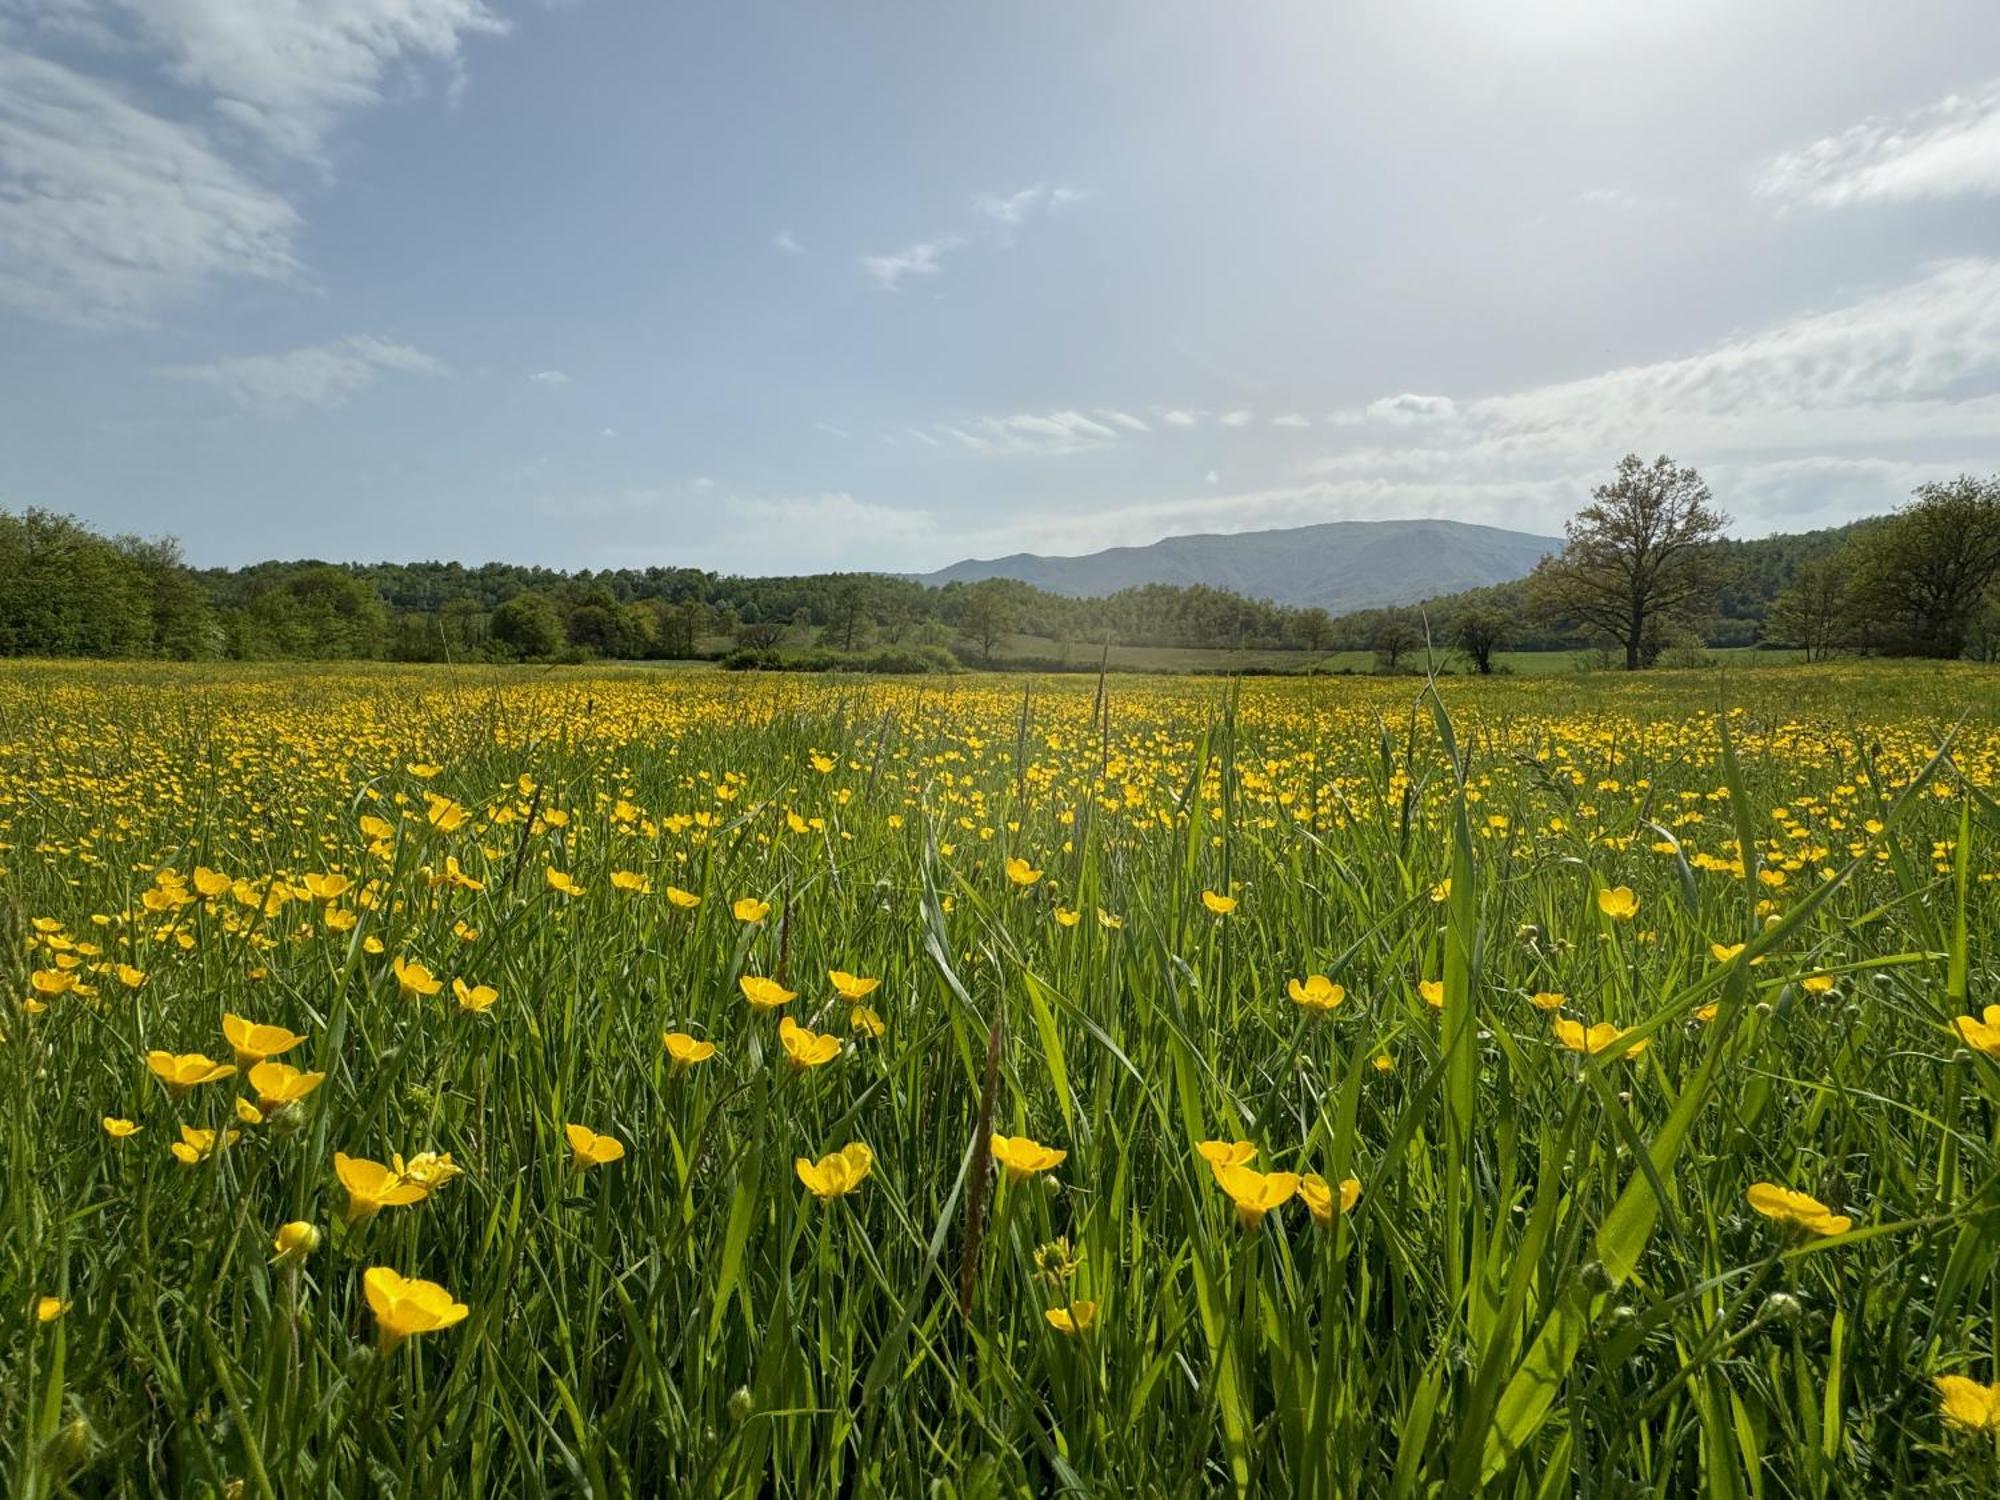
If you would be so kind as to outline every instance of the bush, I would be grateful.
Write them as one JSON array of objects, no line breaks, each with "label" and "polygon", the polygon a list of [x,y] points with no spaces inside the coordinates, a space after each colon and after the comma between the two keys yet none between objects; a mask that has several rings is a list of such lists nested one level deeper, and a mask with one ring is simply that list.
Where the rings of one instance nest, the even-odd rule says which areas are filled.
[{"label": "bush", "polygon": [[889,675],[914,675],[960,671],[957,660],[940,647],[904,645],[850,652],[822,649],[784,655],[772,649],[740,649],[723,658],[722,665],[727,671],[768,670],[819,673],[840,671]]}]

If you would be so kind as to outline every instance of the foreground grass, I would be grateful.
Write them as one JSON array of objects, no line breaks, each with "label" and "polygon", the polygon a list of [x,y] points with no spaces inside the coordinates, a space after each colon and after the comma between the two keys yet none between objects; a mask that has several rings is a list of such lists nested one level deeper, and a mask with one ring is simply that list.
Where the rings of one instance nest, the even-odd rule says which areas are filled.
[{"label": "foreground grass", "polygon": [[[1996,1438],[1944,1422],[1937,1378],[1996,1379],[1997,1064],[1954,1029],[1990,997],[1998,689],[1974,669],[1814,669],[1737,679],[1719,716],[1714,679],[1266,683],[981,679],[863,685],[714,675],[16,668],[0,675],[0,911],[11,953],[0,1079],[10,1110],[0,1229],[0,1452],[8,1493],[657,1493],[1992,1494]],[[304,1037],[277,1060],[325,1079],[293,1103],[259,1109],[271,1074],[164,1087],[147,1053],[231,1055],[225,1013]],[[370,1308],[370,1267],[438,1283],[442,1316]],[[379,1213],[355,1215],[335,1154],[401,1167]],[[1758,1182],[1814,1195],[1826,1212],[1791,1225],[1752,1209]],[[814,1163],[854,1142],[871,1165],[844,1195]],[[996,1172],[992,1133],[1067,1153]],[[1608,1023],[1593,1054],[1564,1046],[1561,1023]],[[1242,1140],[1252,1178],[1197,1150]],[[1303,1173],[1328,1183],[1331,1204],[1291,1196]],[[716,1048],[677,1062],[664,1032]]]}]

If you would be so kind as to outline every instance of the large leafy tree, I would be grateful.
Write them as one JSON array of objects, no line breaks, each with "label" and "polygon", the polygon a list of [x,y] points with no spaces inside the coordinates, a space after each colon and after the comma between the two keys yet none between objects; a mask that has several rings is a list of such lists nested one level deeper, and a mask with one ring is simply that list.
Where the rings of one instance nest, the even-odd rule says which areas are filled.
[{"label": "large leafy tree", "polygon": [[1628,671],[1650,663],[1671,622],[1693,618],[1711,608],[1724,573],[1718,544],[1730,518],[1713,506],[1710,491],[1698,472],[1663,455],[1649,464],[1631,453],[1621,461],[1614,479],[1594,489],[1591,502],[1567,523],[1565,549],[1543,560],[1530,577],[1530,595],[1538,609],[1550,619],[1573,623],[1610,638],[1623,648]]},{"label": "large leafy tree", "polygon": [[1856,564],[1851,585],[1857,624],[1870,644],[1903,654],[1954,659],[1964,653],[1987,591],[2000,575],[2000,476],[1984,481],[1963,474],[1956,479],[1920,486],[1911,502],[1871,533]]}]

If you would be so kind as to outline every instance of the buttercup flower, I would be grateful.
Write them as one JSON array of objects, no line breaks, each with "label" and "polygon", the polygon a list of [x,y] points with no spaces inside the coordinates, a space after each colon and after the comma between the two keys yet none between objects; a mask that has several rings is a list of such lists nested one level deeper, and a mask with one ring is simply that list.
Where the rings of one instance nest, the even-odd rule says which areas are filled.
[{"label": "buttercup flower", "polygon": [[1239,1140],[1232,1142],[1210,1140],[1199,1143],[1196,1148],[1199,1155],[1217,1171],[1223,1168],[1247,1164],[1255,1158],[1257,1151],[1253,1143],[1247,1140]]},{"label": "buttercup flower", "polygon": [[1361,1195],[1361,1184],[1357,1178],[1350,1176],[1331,1186],[1319,1174],[1306,1174],[1300,1179],[1299,1192],[1316,1222],[1323,1226],[1330,1225],[1336,1217],[1352,1210]]},{"label": "buttercup flower", "polygon": [[1303,980],[1294,978],[1288,981],[1287,993],[1295,1003],[1307,1009],[1328,1012],[1342,1004],[1347,996],[1344,987],[1331,981],[1324,974],[1310,974]]},{"label": "buttercup flower", "polygon": [[1297,1174],[1287,1172],[1263,1173],[1242,1165],[1222,1165],[1215,1168],[1214,1173],[1217,1183],[1236,1205],[1240,1227],[1247,1232],[1258,1228],[1267,1212],[1281,1206],[1297,1193],[1301,1180]]},{"label": "buttercup flower", "polygon": [[123,1140],[137,1133],[143,1128],[132,1121],[121,1117],[106,1116],[101,1121],[102,1127],[106,1134],[114,1140]]},{"label": "buttercup flower", "polygon": [[[1553,1022],[1554,1032],[1559,1043],[1568,1050],[1595,1055],[1614,1045],[1627,1034],[1627,1030],[1607,1021],[1595,1023],[1586,1029],[1583,1024],[1572,1019],[1558,1017]],[[1650,1045],[1650,1038],[1635,1043],[1621,1055],[1627,1058],[1636,1057]]]},{"label": "buttercup flower", "polygon": [[1032,867],[1026,859],[1015,856],[1006,858],[1004,865],[1005,874],[1010,883],[1023,888],[1030,886],[1040,880],[1043,872]]},{"label": "buttercup flower", "polygon": [[770,904],[755,898],[745,897],[734,902],[731,908],[732,916],[737,920],[746,924],[760,922],[768,916],[771,910]]},{"label": "buttercup flower", "polygon": [[565,1133],[572,1153],[573,1161],[579,1171],[618,1161],[625,1156],[625,1146],[614,1137],[599,1134],[580,1124],[571,1123],[565,1126]]},{"label": "buttercup flower", "polygon": [[1618,886],[1598,890],[1597,903],[1600,911],[1614,921],[1629,921],[1636,915],[1640,902],[1634,892],[1628,886]]},{"label": "buttercup flower", "polygon": [[[170,1143],[171,1154],[183,1165],[193,1166],[210,1156],[218,1146],[218,1134],[215,1130],[197,1128],[183,1125],[180,1132],[181,1140]],[[220,1136],[220,1144],[225,1148],[240,1139],[240,1131],[230,1130]]]},{"label": "buttercup flower", "polygon": [[449,1293],[437,1283],[403,1276],[390,1268],[373,1267],[364,1276],[364,1294],[377,1323],[381,1352],[388,1355],[409,1336],[448,1328],[463,1320],[470,1313],[467,1305],[455,1302]]},{"label": "buttercup flower", "polygon": [[429,997],[437,994],[443,987],[442,981],[423,964],[407,960],[399,955],[392,962],[391,968],[400,990],[407,997]]},{"label": "buttercup flower", "polygon": [[1768,1182],[1759,1182],[1748,1189],[1746,1196],[1748,1203],[1755,1211],[1779,1223],[1798,1228],[1815,1235],[1830,1236],[1845,1233],[1852,1225],[1851,1217],[1832,1213],[1827,1206],[1815,1198]]},{"label": "buttercup flower", "polygon": [[415,1154],[406,1162],[400,1153],[392,1155],[392,1168],[397,1175],[433,1193],[463,1173],[461,1168],[456,1165],[450,1152],[425,1151]]},{"label": "buttercup flower", "polygon": [[662,1034],[663,1044],[672,1062],[678,1066],[691,1066],[707,1060],[715,1055],[716,1045],[710,1041],[697,1039],[686,1033],[676,1031]]},{"label": "buttercup flower", "polygon": [[822,1065],[832,1061],[839,1053],[842,1045],[837,1037],[812,1031],[799,1026],[789,1015],[781,1021],[779,1032],[780,1042],[794,1066],[802,1070]]},{"label": "buttercup flower", "polygon": [[1947,1424],[1964,1431],[1985,1434],[2000,1432],[2000,1381],[1989,1386],[1960,1375],[1945,1375],[1934,1380],[1941,1402],[1941,1413]]},{"label": "buttercup flower", "polygon": [[310,1095],[324,1080],[326,1074],[319,1072],[305,1073],[289,1065],[276,1062],[263,1062],[250,1069],[248,1081],[257,1094],[257,1109],[268,1116]]},{"label": "buttercup flower", "polygon": [[1074,1336],[1088,1330],[1094,1321],[1099,1306],[1095,1301],[1081,1300],[1060,1308],[1048,1309],[1045,1315],[1051,1326],[1065,1335]]},{"label": "buttercup flower", "polygon": [[1965,1046],[2000,1060],[2000,1004],[1984,1007],[1982,1019],[1964,1015],[1954,1019],[1953,1025]]},{"label": "buttercup flower", "polygon": [[864,1143],[854,1142],[837,1152],[822,1156],[816,1163],[805,1157],[795,1159],[795,1172],[804,1186],[823,1202],[855,1191],[871,1172],[874,1158],[871,1150]]},{"label": "buttercup flower", "polygon": [[156,1050],[147,1054],[148,1066],[175,1098],[183,1097],[195,1087],[235,1075],[236,1066],[216,1062],[202,1053],[176,1054]]},{"label": "buttercup flower", "polygon": [[1201,895],[1201,900],[1205,908],[1211,913],[1217,916],[1225,916],[1237,910],[1238,901],[1235,897],[1204,889]]},{"label": "buttercup flower", "polygon": [[746,1000],[761,1013],[784,1005],[796,998],[796,992],[789,991],[776,981],[765,976],[746,975],[739,977],[739,987]]},{"label": "buttercup flower", "polygon": [[840,970],[832,970],[828,976],[837,994],[841,999],[854,1003],[865,999],[879,987],[881,982],[880,978],[865,978]]},{"label": "buttercup flower", "polygon": [[346,1217],[352,1223],[372,1218],[385,1207],[412,1205],[423,1201],[429,1192],[423,1185],[409,1180],[401,1173],[377,1161],[349,1157],[343,1153],[336,1153],[334,1160],[336,1176],[349,1195]]},{"label": "buttercup flower", "polygon": [[489,985],[468,985],[463,978],[454,978],[452,982],[453,994],[461,1011],[473,1014],[483,1013],[492,1007],[498,998],[498,990]]},{"label": "buttercup flower", "polygon": [[1003,1166],[1009,1178],[1018,1181],[1052,1169],[1063,1162],[1067,1156],[1066,1150],[1048,1147],[1024,1136],[1011,1138],[997,1133],[991,1136],[990,1145],[993,1158]]}]

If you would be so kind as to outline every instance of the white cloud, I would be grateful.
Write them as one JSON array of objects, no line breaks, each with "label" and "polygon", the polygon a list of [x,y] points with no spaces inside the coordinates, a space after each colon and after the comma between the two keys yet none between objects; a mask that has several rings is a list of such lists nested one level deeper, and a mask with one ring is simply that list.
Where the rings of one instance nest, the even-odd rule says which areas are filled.
[{"label": "white cloud", "polygon": [[1107,422],[1126,431],[1136,433],[1147,433],[1152,430],[1148,423],[1133,415],[1116,409],[1099,408],[1096,413]]},{"label": "white cloud", "polygon": [[1760,195],[1786,202],[1832,207],[1869,202],[1901,202],[1952,197],[2000,195],[2000,81],[1974,94],[1950,96],[1898,119],[1874,118],[1770,159],[1758,170],[1753,184]]},{"label": "white cloud", "polygon": [[0,307],[86,324],[142,323],[158,308],[189,296],[211,277],[242,276],[283,281],[300,274],[293,246],[300,219],[288,202],[230,163],[201,130],[142,110],[103,84],[64,66],[8,49],[0,39]]},{"label": "white cloud", "polygon": [[1165,412],[1160,419],[1167,425],[1183,429],[1190,429],[1198,425],[1202,414],[1184,409],[1172,409]]},{"label": "white cloud", "polygon": [[202,364],[168,367],[157,372],[166,377],[205,385],[225,393],[239,408],[263,417],[286,418],[310,408],[337,407],[385,373],[437,375],[447,368],[438,360],[414,348],[372,336],[353,336],[329,343],[265,355],[231,356]]},{"label": "white cloud", "polygon": [[790,229],[786,228],[779,231],[772,239],[773,248],[790,255],[804,255],[808,253],[805,246],[798,241]]},{"label": "white cloud", "polygon": [[1223,413],[1217,420],[1224,426],[1234,428],[1240,428],[1247,427],[1253,420],[1253,413],[1247,410],[1238,409]]},{"label": "white cloud", "polygon": [[[287,162],[310,162],[325,171],[324,145],[341,119],[390,95],[420,90],[427,65],[460,82],[462,40],[505,28],[479,0],[0,0],[0,306],[84,324],[138,323],[222,278],[296,279],[302,275],[294,249],[301,222],[284,179]],[[133,87],[112,86],[91,69],[107,60]],[[142,79],[150,102],[134,102]]]},{"label": "white cloud", "polygon": [[903,250],[884,255],[861,257],[861,265],[883,290],[898,291],[903,278],[910,276],[929,276],[939,274],[944,255],[963,246],[965,242],[957,236],[946,236],[912,245]]},{"label": "white cloud", "polygon": [[564,371],[553,369],[545,369],[531,374],[527,377],[530,382],[543,386],[554,387],[566,386],[572,383],[571,378]]},{"label": "white cloud", "polygon": [[1396,396],[1377,399],[1358,411],[1353,410],[1336,413],[1332,419],[1338,425],[1348,426],[1371,423],[1401,426],[1448,421],[1456,415],[1456,404],[1449,396],[1404,393]]},{"label": "white cloud", "polygon": [[1282,428],[1293,429],[1308,429],[1311,425],[1310,421],[1300,413],[1294,412],[1287,412],[1271,418],[1271,425]]},{"label": "white cloud", "polygon": [[[1346,428],[1373,421],[1379,434],[1368,444],[1326,454],[1302,472],[1334,486],[1375,484],[1408,502],[1463,493],[1468,516],[1495,485],[1539,486],[1546,508],[1509,524],[1550,525],[1626,452],[1669,453],[1701,467],[1740,532],[1828,524],[1894,505],[1921,479],[2000,464],[2000,261],[1970,260],[1934,266],[1911,281],[1829,309],[1802,313],[1687,356],[1606,371],[1586,378],[1448,404],[1441,398],[1391,398],[1340,419]],[[1919,447],[1951,458],[1922,463],[1908,455]]]},{"label": "white cloud", "polygon": [[982,193],[974,198],[974,211],[1004,225],[1018,225],[1046,200],[1048,190],[1045,185],[1038,184],[1011,194]]},{"label": "white cloud", "polygon": [[344,115],[379,101],[391,87],[408,92],[422,85],[421,63],[440,65],[456,80],[465,37],[503,33],[506,25],[480,0],[154,0],[85,0],[76,8],[101,15],[109,25],[127,27],[164,58],[168,72],[180,84],[209,95],[212,110],[284,154],[316,158],[327,134]]},{"label": "white cloud", "polygon": [[817,421],[812,424],[814,429],[833,437],[843,440],[851,439],[852,433],[847,429],[826,421]]},{"label": "white cloud", "polygon": [[1000,417],[984,417],[956,423],[937,424],[935,431],[978,454],[1064,455],[1118,443],[1121,434],[1113,427],[1071,409],[1040,414],[1017,414]]},{"label": "white cloud", "polygon": [[1067,186],[1054,186],[1039,183],[1012,193],[987,192],[976,195],[973,200],[974,212],[1008,228],[1018,226],[1039,212],[1052,212],[1085,200],[1089,195],[1082,190]]}]

